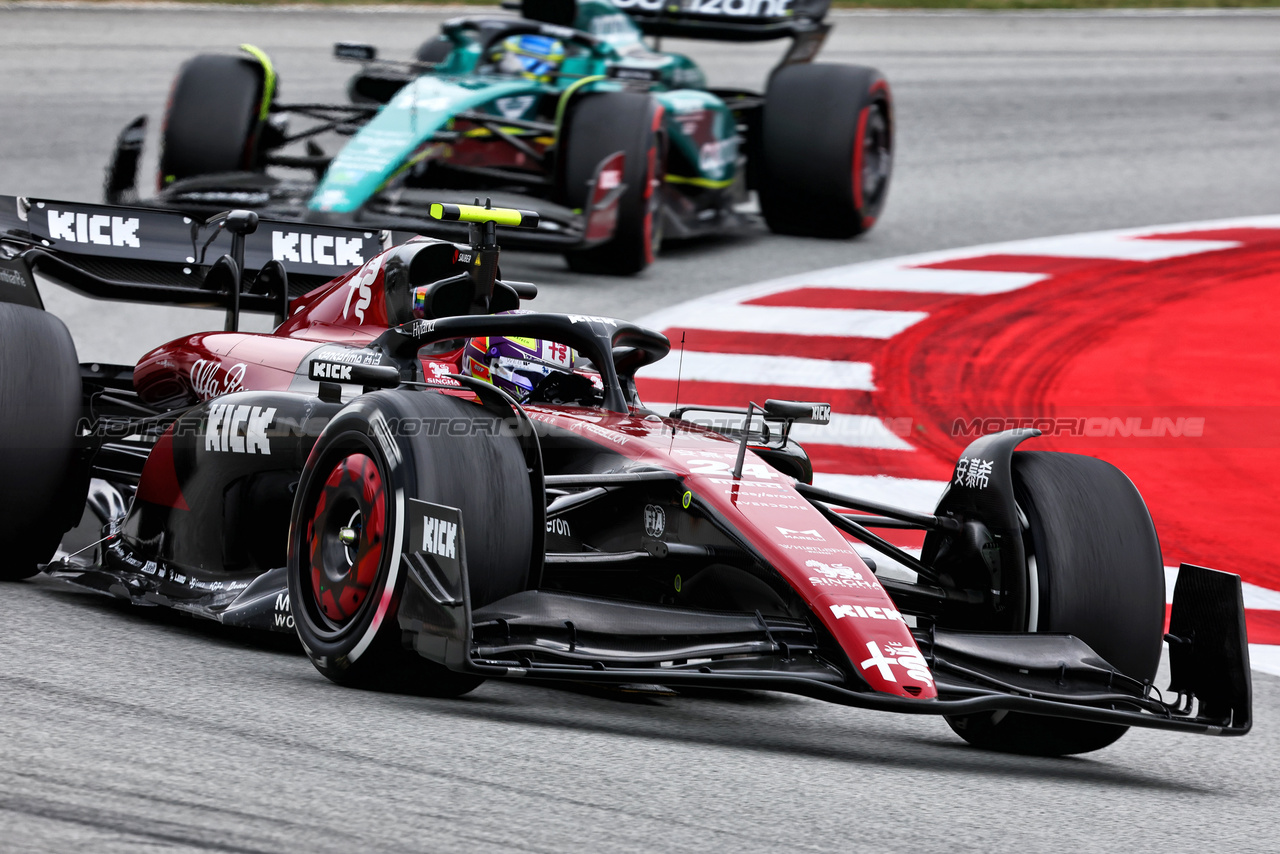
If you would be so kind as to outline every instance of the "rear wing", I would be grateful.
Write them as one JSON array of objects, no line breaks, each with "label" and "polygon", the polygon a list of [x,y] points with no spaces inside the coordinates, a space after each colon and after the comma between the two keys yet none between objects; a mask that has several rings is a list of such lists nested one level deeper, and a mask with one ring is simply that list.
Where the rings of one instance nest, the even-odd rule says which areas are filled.
[{"label": "rear wing", "polygon": [[221,213],[205,220],[180,213],[150,208],[99,205],[0,195],[0,300],[43,308],[34,277],[37,272],[88,296],[103,299],[228,309],[228,329],[237,326],[239,311],[273,313],[282,320],[287,314],[293,276],[295,296],[365,263],[390,243],[390,233],[263,219],[247,211]]},{"label": "rear wing", "polygon": [[831,0],[612,0],[614,5],[629,15],[646,35],[733,41],[760,41],[795,37],[820,28],[824,35],[829,26],[822,24]]},{"label": "rear wing", "polygon": [[809,61],[815,55],[830,28],[823,20],[830,6],[830,0],[504,0],[503,7],[519,10],[523,18],[595,32],[595,21],[605,19],[616,10],[627,14],[645,35],[728,41],[761,41],[790,38],[795,42],[784,63]]}]

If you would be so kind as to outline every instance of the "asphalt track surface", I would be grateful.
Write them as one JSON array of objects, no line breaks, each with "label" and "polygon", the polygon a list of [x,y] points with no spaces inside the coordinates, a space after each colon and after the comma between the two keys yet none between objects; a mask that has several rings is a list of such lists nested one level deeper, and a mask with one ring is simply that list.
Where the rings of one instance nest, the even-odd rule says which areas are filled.
[{"label": "asphalt track surface", "polygon": [[[462,701],[439,701],[340,690],[326,683],[295,650],[34,581],[5,586],[0,614],[0,850],[27,851],[877,850],[892,851],[1275,851],[1280,845],[1276,812],[1280,680],[1255,673],[1255,732],[1239,741],[1133,731],[1113,747],[1085,758],[1037,761],[967,749],[940,721],[860,712],[782,695],[752,693],[655,699],[490,683]],[[600,283],[569,275],[557,258],[509,258],[508,275],[548,283],[539,305],[633,316],[722,288],[802,270],[983,242],[1167,222],[1274,213],[1280,193],[1280,16],[1222,15],[842,15],[824,58],[872,63],[887,72],[897,99],[900,146],[889,210],[875,232],[850,244],[775,238],[762,232],[675,248],[637,280]],[[418,13],[75,10],[6,9],[0,20],[0,192],[95,200],[111,138],[130,117],[159,109],[173,70],[191,52],[254,41],[275,55],[290,99],[330,97],[347,72],[327,59],[326,45],[337,39],[372,41],[401,56],[433,29],[434,16]],[[178,333],[178,322],[50,296],[66,312],[85,358],[132,356]],[[701,45],[691,49],[723,83],[763,79],[770,49]]]}]

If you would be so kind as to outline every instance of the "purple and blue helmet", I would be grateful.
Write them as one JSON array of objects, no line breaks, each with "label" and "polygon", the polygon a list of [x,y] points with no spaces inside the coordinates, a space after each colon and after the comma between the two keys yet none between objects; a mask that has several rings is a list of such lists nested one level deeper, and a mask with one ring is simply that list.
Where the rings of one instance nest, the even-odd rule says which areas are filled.
[{"label": "purple and blue helmet", "polygon": [[494,385],[521,402],[528,401],[535,391],[552,375],[572,375],[577,353],[568,345],[541,339],[507,336],[484,336],[470,339],[463,349],[461,372]]}]

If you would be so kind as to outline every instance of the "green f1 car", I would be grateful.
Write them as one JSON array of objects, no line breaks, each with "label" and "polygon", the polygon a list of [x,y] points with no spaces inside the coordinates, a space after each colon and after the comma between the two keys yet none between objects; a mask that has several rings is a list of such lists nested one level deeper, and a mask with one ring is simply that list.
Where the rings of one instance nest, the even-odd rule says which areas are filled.
[{"label": "green f1 car", "polygon": [[[872,227],[886,202],[894,138],[891,94],[884,78],[873,68],[812,62],[829,31],[826,0],[524,0],[517,15],[451,19],[407,61],[379,59],[370,45],[338,43],[335,56],[361,64],[342,104],[287,103],[279,99],[281,84],[267,54],[249,45],[238,55],[198,55],[179,71],[164,119],[157,205],[207,214],[233,207],[254,209],[266,216],[465,239],[464,230],[429,219],[426,200],[470,201],[479,195],[538,211],[542,223],[535,232],[508,231],[507,245],[563,252],[574,271],[633,274],[650,264],[664,237],[678,239],[725,232],[743,224],[742,205],[755,190],[763,219],[775,233],[847,239]],[[790,38],[790,46],[761,92],[708,87],[704,73],[686,56],[656,49],[663,36],[747,42]],[[109,203],[138,203],[137,176],[147,118],[140,117],[123,130],[108,170],[105,196]],[[326,152],[317,141],[331,133],[350,137],[336,154]]]}]

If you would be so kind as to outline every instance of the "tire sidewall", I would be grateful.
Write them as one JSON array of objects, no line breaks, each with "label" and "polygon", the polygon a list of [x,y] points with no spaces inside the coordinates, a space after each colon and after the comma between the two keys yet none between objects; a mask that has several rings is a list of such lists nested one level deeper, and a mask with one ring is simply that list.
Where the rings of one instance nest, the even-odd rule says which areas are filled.
[{"label": "tire sidewall", "polygon": [[[457,507],[462,511],[471,600],[475,608],[526,588],[534,544],[531,486],[522,451],[516,438],[500,434],[496,426],[498,416],[476,404],[437,392],[393,390],[373,392],[357,398],[326,426],[306,462],[295,499],[289,534],[288,581],[291,608],[300,641],[319,670],[337,682],[359,682],[404,660],[398,611],[408,575],[401,565],[410,498]],[[354,450],[369,455],[378,467],[386,497],[387,537],[376,579],[360,609],[348,624],[335,631],[319,615],[310,586],[307,523],[323,483],[337,461]],[[473,431],[458,439],[450,430],[431,438],[402,428],[416,418],[420,425],[433,419],[496,422],[493,430]]]},{"label": "tire sidewall", "polygon": [[171,175],[176,180],[208,174],[251,170],[259,167],[258,150],[262,128],[261,113],[266,84],[264,70],[258,62],[247,57],[212,54],[194,56],[182,66],[173,82],[160,133],[159,179],[162,190]]},{"label": "tire sidewall", "polygon": [[19,539],[11,546],[0,578],[15,579],[34,575],[38,567],[52,558],[64,533],[80,520],[88,490],[88,468],[80,457],[76,433],[81,411],[81,386],[78,358],[69,330],[56,316],[32,307],[0,303],[0,357],[5,369],[0,381],[0,451],[4,458],[4,472],[0,479],[0,514]]},{"label": "tire sidewall", "polygon": [[[389,458],[375,431],[375,422],[386,415],[367,401],[358,400],[338,414],[325,429],[309,457],[300,480],[291,520],[288,559],[289,596],[297,633],[305,649],[321,671],[345,672],[372,648],[381,636],[393,634],[398,638],[397,605],[405,583],[399,560],[404,539],[404,495],[412,495],[416,479],[411,476],[413,460]],[[381,566],[368,596],[351,622],[336,631],[327,628],[317,615],[303,570],[304,557],[310,553],[306,537],[308,518],[325,481],[336,462],[352,451],[364,452],[375,461],[385,489],[387,533]]]},{"label": "tire sidewall", "polygon": [[[1013,456],[1014,494],[1027,522],[1024,538],[1028,560],[1026,572],[1036,572],[1036,625],[1030,625],[1030,602],[1022,626],[1024,631],[1067,633],[1077,636],[1127,676],[1140,680],[1154,679],[1159,664],[1163,617],[1163,566],[1154,525],[1138,490],[1122,472],[1104,461],[1074,455],[1017,451]],[[1025,754],[1055,756],[1088,752],[1108,746],[1124,735],[1128,726],[1041,716],[1018,712],[994,712],[947,717],[949,725],[967,741],[982,748]],[[1091,560],[1076,550],[1116,535],[1117,531],[1126,534],[1122,544],[1102,543]],[[1082,479],[1087,472],[1092,488],[1070,496],[1070,475]],[[1136,622],[1150,624],[1134,633],[1133,601],[1138,598],[1150,598],[1136,606],[1154,614],[1141,614]],[[1098,593],[1097,589],[1110,578],[1127,589]],[[1126,571],[1151,575],[1116,579]],[[1141,649],[1142,634],[1149,635],[1149,649]],[[1057,506],[1065,495],[1074,499],[1069,506]],[[1062,483],[1053,483],[1046,475],[1062,478]],[[1116,565],[1098,569],[1107,560]],[[1080,579],[1092,571],[1095,578]]]},{"label": "tire sidewall", "polygon": [[[778,233],[837,238],[852,237],[871,228],[883,211],[889,192],[895,129],[891,93],[886,79],[875,69],[861,66],[828,64],[807,64],[782,67],[770,77],[763,110],[758,185],[761,209],[770,228]],[[874,197],[868,198],[862,183],[861,168],[865,135],[875,110],[882,113],[887,139],[890,170]]]},{"label": "tire sidewall", "polygon": [[[569,207],[585,211],[590,203],[587,186],[601,160],[618,150],[624,151],[625,160],[623,179],[627,187],[618,202],[617,222],[613,238],[602,245],[568,254],[571,266],[581,271],[626,274],[638,272],[652,263],[661,245],[662,201],[661,177],[664,173],[667,154],[662,130],[663,108],[653,97],[630,92],[599,92],[580,95],[572,101],[561,132],[564,159],[558,168],[560,192]],[[598,114],[610,111],[618,116],[613,136],[602,142],[602,136],[589,134],[577,125],[586,120],[588,111],[598,122]]]}]

